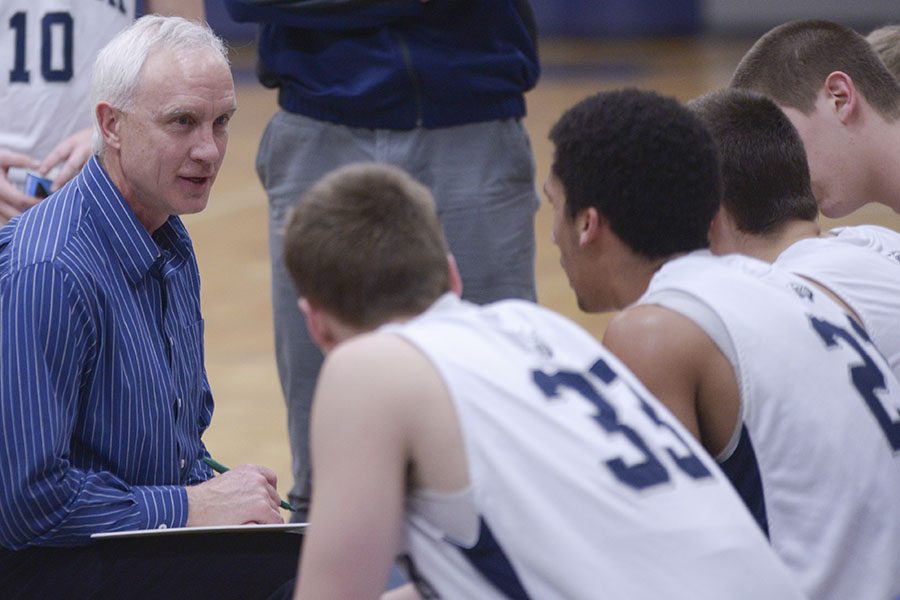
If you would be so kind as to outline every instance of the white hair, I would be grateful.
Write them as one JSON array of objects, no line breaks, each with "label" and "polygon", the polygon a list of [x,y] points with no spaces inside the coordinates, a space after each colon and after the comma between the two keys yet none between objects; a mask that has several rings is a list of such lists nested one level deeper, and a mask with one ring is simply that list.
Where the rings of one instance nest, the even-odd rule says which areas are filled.
[{"label": "white hair", "polygon": [[219,53],[228,63],[228,53],[224,42],[206,25],[175,16],[146,15],[138,19],[115,36],[99,53],[94,64],[91,82],[90,97],[93,122],[93,151],[98,154],[103,148],[104,142],[96,115],[96,106],[101,100],[122,111],[132,110],[141,71],[152,49],[161,46],[166,49],[182,51],[209,49]]}]

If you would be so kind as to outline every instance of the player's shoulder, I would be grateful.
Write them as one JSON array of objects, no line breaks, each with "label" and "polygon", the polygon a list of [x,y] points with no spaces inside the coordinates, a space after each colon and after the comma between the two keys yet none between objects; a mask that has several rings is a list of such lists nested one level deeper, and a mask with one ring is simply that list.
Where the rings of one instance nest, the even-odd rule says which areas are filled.
[{"label": "player's shoulder", "polygon": [[603,345],[616,354],[620,354],[623,349],[630,349],[629,353],[633,352],[643,356],[668,355],[686,350],[688,345],[702,340],[703,332],[694,322],[677,311],[662,305],[654,304],[633,305],[618,314],[608,323],[603,339]]},{"label": "player's shoulder", "polygon": [[320,377],[324,389],[340,390],[342,394],[351,395],[355,393],[371,398],[379,397],[389,399],[395,403],[403,403],[442,385],[440,376],[433,364],[416,346],[395,333],[375,331],[358,335],[337,345],[326,357]]},{"label": "player's shoulder", "polygon": [[834,235],[833,239],[839,243],[849,244],[877,252],[896,262],[900,263],[900,232],[877,225],[859,225],[835,228],[830,233]]}]

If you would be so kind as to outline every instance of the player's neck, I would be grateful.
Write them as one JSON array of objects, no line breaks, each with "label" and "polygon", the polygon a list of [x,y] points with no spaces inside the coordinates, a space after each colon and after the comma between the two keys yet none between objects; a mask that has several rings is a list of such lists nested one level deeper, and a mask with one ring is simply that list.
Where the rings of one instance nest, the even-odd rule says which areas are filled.
[{"label": "player's neck", "polygon": [[817,221],[799,220],[789,221],[775,233],[767,235],[747,235],[744,239],[740,251],[745,254],[769,263],[774,262],[781,253],[800,240],[817,237],[822,233]]},{"label": "player's neck", "polygon": [[818,222],[799,219],[787,222],[775,232],[764,235],[741,232],[733,232],[730,246],[726,252],[737,252],[769,263],[773,262],[787,249],[801,240],[816,237],[821,233]]},{"label": "player's neck", "polygon": [[623,309],[633,304],[645,293],[657,271],[667,263],[685,255],[681,252],[665,258],[651,260],[641,259],[635,260],[626,267],[628,276],[620,280],[620,285],[616,290],[616,303],[618,309]]},{"label": "player's neck", "polygon": [[868,147],[870,154],[866,157],[860,157],[869,168],[867,178],[867,188],[864,193],[865,202],[876,202],[887,206],[900,214],[900,179],[897,175],[900,170],[900,118],[890,122],[881,120],[879,127],[867,134],[872,136],[872,143]]}]

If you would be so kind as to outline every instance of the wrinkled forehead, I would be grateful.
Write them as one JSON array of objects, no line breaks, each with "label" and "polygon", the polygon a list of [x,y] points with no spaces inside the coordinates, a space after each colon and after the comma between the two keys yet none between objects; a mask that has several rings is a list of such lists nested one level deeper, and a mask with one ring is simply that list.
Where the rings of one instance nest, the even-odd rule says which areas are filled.
[{"label": "wrinkled forehead", "polygon": [[142,68],[135,94],[136,104],[171,107],[183,104],[196,110],[208,110],[214,112],[224,112],[233,111],[236,107],[233,78],[227,62],[217,51],[208,48],[192,49],[185,51],[166,48],[150,55]]}]

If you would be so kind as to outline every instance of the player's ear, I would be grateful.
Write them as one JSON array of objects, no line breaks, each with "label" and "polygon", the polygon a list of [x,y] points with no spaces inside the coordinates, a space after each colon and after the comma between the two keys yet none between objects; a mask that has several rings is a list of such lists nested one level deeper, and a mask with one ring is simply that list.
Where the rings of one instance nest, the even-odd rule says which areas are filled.
[{"label": "player's ear", "polygon": [[831,73],[826,77],[824,85],[824,91],[827,97],[829,106],[841,122],[846,124],[855,113],[860,103],[860,96],[851,77],[847,74],[841,71],[836,71]]},{"label": "player's ear", "polygon": [[305,297],[298,298],[298,305],[305,318],[307,329],[311,339],[323,352],[327,352],[335,343],[326,319],[322,311],[309,302]]},{"label": "player's ear", "polygon": [[107,102],[100,101],[95,108],[95,117],[98,124],[99,130],[104,142],[104,147],[110,147],[118,149],[121,145],[120,132],[122,113]]},{"label": "player's ear", "polygon": [[580,212],[575,218],[575,223],[579,238],[579,245],[583,247],[592,244],[597,238],[603,225],[606,221],[594,207],[590,207]]},{"label": "player's ear", "polygon": [[461,297],[463,292],[463,283],[455,258],[452,253],[447,254],[450,289],[457,296]]}]

